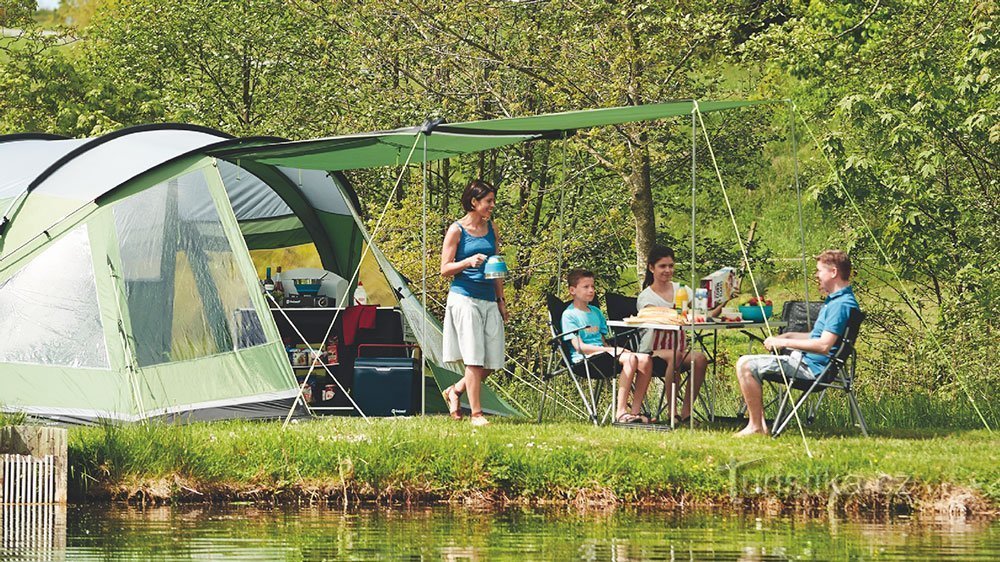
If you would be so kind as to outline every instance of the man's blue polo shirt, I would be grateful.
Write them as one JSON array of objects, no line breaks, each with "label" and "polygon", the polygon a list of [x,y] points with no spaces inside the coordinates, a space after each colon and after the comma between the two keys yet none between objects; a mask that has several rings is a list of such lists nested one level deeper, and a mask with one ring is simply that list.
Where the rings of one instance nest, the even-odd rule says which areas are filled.
[{"label": "man's blue polo shirt", "polygon": [[[828,295],[810,334],[810,338],[815,339],[820,337],[824,331],[833,333],[842,336],[846,330],[851,309],[860,309],[851,286],[849,285]],[[819,375],[829,362],[829,355],[824,355],[805,352],[802,359],[814,373]],[[836,352],[837,345],[831,349],[830,355]]]}]

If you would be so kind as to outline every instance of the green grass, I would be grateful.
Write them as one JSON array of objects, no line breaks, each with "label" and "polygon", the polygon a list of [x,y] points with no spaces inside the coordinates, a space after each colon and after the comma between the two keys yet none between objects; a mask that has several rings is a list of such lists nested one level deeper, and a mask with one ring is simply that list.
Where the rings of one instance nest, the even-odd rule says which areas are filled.
[{"label": "green grass", "polygon": [[20,412],[0,412],[0,427],[23,425],[28,417],[25,414]]},{"label": "green grass", "polygon": [[211,424],[76,428],[70,434],[71,491],[76,500],[100,498],[162,500],[249,499],[285,501],[316,499],[387,502],[448,500],[610,502],[665,504],[676,502],[715,503],[722,501],[780,502],[789,506],[825,505],[832,496],[841,508],[871,509],[870,503],[897,501],[909,508],[923,508],[939,498],[943,489],[969,491],[982,508],[995,511],[1000,502],[1000,465],[994,436],[984,431],[939,432],[911,431],[902,436],[859,437],[809,430],[807,436],[813,459],[806,456],[801,438],[793,430],[780,439],[735,440],[730,429],[663,432],[636,431],[571,422],[536,424],[497,419],[489,428],[478,429],[440,417],[393,420],[379,419],[370,424],[358,418],[328,418],[293,425],[283,431],[279,423],[227,422]]}]

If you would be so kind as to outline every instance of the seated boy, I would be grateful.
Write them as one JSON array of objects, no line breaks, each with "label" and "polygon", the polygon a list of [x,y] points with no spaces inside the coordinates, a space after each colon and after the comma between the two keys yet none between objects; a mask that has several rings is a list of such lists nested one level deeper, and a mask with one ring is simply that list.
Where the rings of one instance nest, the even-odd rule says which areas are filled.
[{"label": "seated boy", "polygon": [[[599,309],[589,304],[595,296],[594,273],[581,269],[573,269],[568,274],[569,291],[573,300],[562,315],[562,332],[568,332],[581,329],[563,337],[571,342],[574,348],[571,359],[575,363],[582,361],[585,356],[596,356],[591,368],[596,368],[606,375],[613,374],[614,366],[612,362],[616,357],[622,367],[619,383],[615,419],[618,423],[649,423],[649,419],[638,414],[650,381],[652,370],[652,360],[648,354],[632,352],[618,347],[606,346],[603,337],[609,332],[605,317]],[[628,403],[628,394],[634,382],[635,386],[631,409]]]}]

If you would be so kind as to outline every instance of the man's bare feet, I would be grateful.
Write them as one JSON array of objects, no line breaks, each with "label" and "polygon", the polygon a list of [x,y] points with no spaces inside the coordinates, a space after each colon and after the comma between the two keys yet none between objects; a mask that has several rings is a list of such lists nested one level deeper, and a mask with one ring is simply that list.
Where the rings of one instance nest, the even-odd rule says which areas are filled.
[{"label": "man's bare feet", "polygon": [[743,429],[735,434],[734,433],[734,437],[740,438],[747,437],[753,435],[768,435],[769,433],[767,427],[757,427],[749,425]]}]

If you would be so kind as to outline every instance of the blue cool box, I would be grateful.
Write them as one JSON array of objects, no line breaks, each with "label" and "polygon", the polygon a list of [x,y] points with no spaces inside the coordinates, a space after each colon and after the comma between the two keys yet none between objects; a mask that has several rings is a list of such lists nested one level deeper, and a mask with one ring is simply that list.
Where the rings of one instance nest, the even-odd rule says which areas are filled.
[{"label": "blue cool box", "polygon": [[360,357],[355,360],[352,390],[352,397],[366,416],[383,416],[414,415],[419,408],[419,396],[418,361],[407,357]]}]

